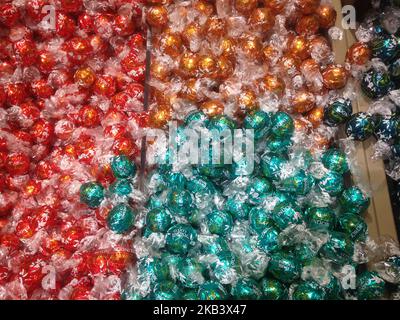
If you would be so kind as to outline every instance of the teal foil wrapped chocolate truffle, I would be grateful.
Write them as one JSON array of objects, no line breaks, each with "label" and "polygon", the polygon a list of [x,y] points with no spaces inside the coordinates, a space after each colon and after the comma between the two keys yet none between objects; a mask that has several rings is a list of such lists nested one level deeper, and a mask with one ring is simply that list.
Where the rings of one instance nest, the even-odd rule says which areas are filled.
[{"label": "teal foil wrapped chocolate truffle", "polygon": [[225,204],[225,210],[229,212],[233,217],[235,219],[247,219],[251,208],[252,207],[245,202],[235,197],[229,197]]},{"label": "teal foil wrapped chocolate truffle", "polygon": [[266,253],[270,253],[275,251],[279,248],[279,244],[278,240],[279,234],[278,230],[273,227],[268,227],[259,234],[257,243],[257,247],[261,250]]},{"label": "teal foil wrapped chocolate truffle", "polygon": [[361,214],[367,210],[370,204],[370,199],[359,187],[353,186],[343,191],[343,192],[339,199],[340,206],[342,211],[350,213]]},{"label": "teal foil wrapped chocolate truffle", "polygon": [[294,122],[290,115],[284,112],[278,111],[273,115],[272,119],[272,123],[270,132],[277,138],[286,138],[291,137],[294,131]]},{"label": "teal foil wrapped chocolate truffle", "polygon": [[167,201],[168,208],[175,214],[179,215],[180,216],[188,216],[193,209],[192,207],[192,203],[193,201],[191,193],[189,191],[183,190],[172,189],[168,194]]},{"label": "teal foil wrapped chocolate truffle", "polygon": [[361,88],[364,94],[371,99],[375,100],[383,97],[389,93],[389,91],[394,90],[394,85],[390,77],[389,73],[383,71],[371,69],[364,74],[361,83]]},{"label": "teal foil wrapped chocolate truffle", "polygon": [[324,122],[329,126],[337,126],[346,122],[351,117],[353,110],[351,101],[348,99],[340,98],[330,103],[330,104],[324,108]]},{"label": "teal foil wrapped chocolate truffle", "polygon": [[321,247],[320,254],[323,258],[331,260],[338,264],[342,264],[347,263],[351,260],[354,250],[354,243],[347,234],[341,232],[331,231],[329,240]]},{"label": "teal foil wrapped chocolate truffle", "polygon": [[324,153],[321,158],[321,161],[326,168],[339,173],[343,174],[350,170],[349,169],[347,158],[345,154],[345,153],[338,149],[334,148],[331,148],[324,152]]},{"label": "teal foil wrapped chocolate truffle", "polygon": [[283,191],[299,195],[304,195],[308,194],[311,190],[315,182],[313,177],[305,172],[304,170],[300,170],[292,176],[286,178],[281,181],[279,189]]},{"label": "teal foil wrapped chocolate truffle", "polygon": [[205,280],[203,275],[205,272],[205,267],[194,258],[185,258],[180,261],[177,265],[177,271],[176,276],[178,281],[183,287],[188,288],[196,288],[200,286]]},{"label": "teal foil wrapped chocolate truffle", "polygon": [[211,254],[216,255],[222,252],[231,250],[230,249],[228,243],[225,238],[217,235],[214,235],[207,238],[207,239],[202,242],[202,253],[205,254]]},{"label": "teal foil wrapped chocolate truffle", "polygon": [[181,289],[175,282],[168,280],[167,281],[163,281],[155,284],[152,295],[152,300],[179,300],[181,297],[183,293]]},{"label": "teal foil wrapped chocolate truffle", "polygon": [[124,155],[120,155],[115,157],[114,157],[111,162],[111,168],[113,173],[115,177],[120,179],[132,177],[136,174],[136,168],[135,164],[126,156]]},{"label": "teal foil wrapped chocolate truffle", "polygon": [[162,281],[170,279],[170,272],[169,265],[163,261],[161,258],[155,257],[153,258],[143,258],[139,260],[137,265],[138,267],[138,272],[140,277],[149,277],[153,281]]},{"label": "teal foil wrapped chocolate truffle", "polygon": [[288,203],[278,203],[273,210],[272,215],[272,219],[275,223],[277,227],[283,230],[292,224],[300,224],[303,222],[303,218],[301,208],[295,204],[290,202]]},{"label": "teal foil wrapped chocolate truffle", "polygon": [[170,212],[166,209],[161,207],[162,208],[155,208],[148,212],[146,218],[146,224],[147,228],[153,232],[158,232],[165,233],[169,228],[171,226],[172,220]]},{"label": "teal foil wrapped chocolate truffle", "polygon": [[325,192],[332,196],[336,196],[342,193],[342,192],[344,188],[344,181],[343,176],[339,173],[332,171],[328,171],[318,182],[318,187],[322,190],[320,191]]},{"label": "teal foil wrapped chocolate truffle", "polygon": [[236,128],[236,124],[234,120],[225,115],[218,115],[209,120],[208,124],[207,125],[207,129],[212,130],[216,130],[220,132],[226,131],[230,131]]},{"label": "teal foil wrapped chocolate truffle", "polygon": [[121,203],[113,207],[110,211],[107,217],[107,225],[109,229],[116,233],[120,234],[125,233],[133,229],[134,225],[135,217],[136,215],[130,206]]},{"label": "teal foil wrapped chocolate truffle", "polygon": [[248,113],[243,122],[243,127],[246,129],[250,129],[254,130],[254,135],[255,139],[260,139],[266,137],[269,132],[271,124],[271,119],[270,115],[266,112],[260,110],[256,110],[249,113]]},{"label": "teal foil wrapped chocolate truffle", "polygon": [[119,196],[126,196],[132,193],[133,189],[131,182],[127,179],[119,179],[121,180],[116,180],[116,181],[112,183],[109,189],[110,192]]},{"label": "teal foil wrapped chocolate truffle", "polygon": [[274,180],[278,180],[283,166],[287,163],[286,159],[280,156],[276,155],[271,155],[267,154],[262,157],[261,162],[261,170],[263,174],[266,178],[269,178]]},{"label": "teal foil wrapped chocolate truffle", "polygon": [[249,216],[250,226],[255,232],[260,233],[265,229],[268,227],[273,226],[273,223],[271,219],[271,213],[269,212],[264,208],[253,207],[249,212]]},{"label": "teal foil wrapped chocolate truffle", "polygon": [[265,149],[268,152],[273,154],[282,155],[287,154],[292,146],[293,142],[289,139],[284,139],[276,138],[278,139],[273,138],[269,138],[266,142]]},{"label": "teal foil wrapped chocolate truffle", "polygon": [[213,211],[206,216],[206,224],[211,234],[216,234],[221,236],[225,236],[230,233],[233,227],[233,221],[232,217],[228,212],[224,211]]},{"label": "teal foil wrapped chocolate truffle", "polygon": [[208,117],[201,111],[200,111],[197,110],[190,113],[185,117],[184,121],[184,125],[187,127],[194,128],[197,126],[202,126],[207,125],[208,121]]},{"label": "teal foil wrapped chocolate truffle", "polygon": [[364,271],[363,273],[358,276],[356,280],[357,284],[357,296],[359,300],[374,300],[379,299],[383,297],[385,292],[385,281],[375,272],[368,271]]},{"label": "teal foil wrapped chocolate truffle", "polygon": [[166,248],[173,253],[180,254],[185,254],[196,244],[197,240],[197,233],[195,229],[191,226],[187,224],[176,224],[168,229],[166,236]]},{"label": "teal foil wrapped chocolate truffle", "polygon": [[87,205],[91,208],[95,208],[99,207],[104,198],[104,189],[102,185],[96,182],[89,182],[81,185],[80,190],[80,200],[81,202],[86,204]]},{"label": "teal foil wrapped chocolate truffle", "polygon": [[370,114],[364,112],[360,112],[354,114],[347,123],[345,130],[347,136],[352,138],[357,141],[363,141],[371,137],[374,132],[375,128],[375,124]]},{"label": "teal foil wrapped chocolate truffle", "polygon": [[324,290],[317,282],[313,281],[304,281],[297,285],[292,295],[292,299],[295,300],[324,300],[326,295]]},{"label": "teal foil wrapped chocolate truffle", "polygon": [[252,204],[260,204],[266,199],[267,195],[273,191],[273,187],[272,183],[268,180],[264,178],[256,177],[254,177],[250,182],[246,189],[246,193],[248,196],[248,202]]},{"label": "teal foil wrapped chocolate truffle", "polygon": [[232,285],[232,287],[231,294],[234,299],[243,300],[256,300],[260,299],[261,295],[261,292],[259,287],[258,286],[257,282],[250,278],[240,278],[236,283]]},{"label": "teal foil wrapped chocolate truffle", "polygon": [[223,284],[230,284],[237,279],[237,276],[240,271],[240,267],[239,262],[236,256],[230,251],[227,251],[218,253],[216,256],[217,259],[210,265],[212,272],[212,276],[216,279]]},{"label": "teal foil wrapped chocolate truffle", "polygon": [[360,215],[350,213],[347,213],[340,215],[338,219],[338,230],[343,232],[347,234],[353,241],[358,240],[362,240],[366,238],[367,228],[368,230],[367,225],[364,220]]},{"label": "teal foil wrapped chocolate truffle", "polygon": [[287,299],[288,292],[286,287],[282,283],[275,279],[271,278],[263,278],[260,283],[260,287],[262,295],[262,299],[269,300],[283,300]]},{"label": "teal foil wrapped chocolate truffle", "polygon": [[331,208],[327,207],[311,207],[306,210],[305,214],[308,227],[314,230],[332,230],[335,225],[335,212]]},{"label": "teal foil wrapped chocolate truffle", "polygon": [[215,281],[207,281],[200,286],[198,293],[198,299],[201,300],[224,300],[228,298],[228,296],[227,292],[223,286],[219,283]]},{"label": "teal foil wrapped chocolate truffle", "polygon": [[275,278],[284,283],[291,283],[300,277],[301,269],[301,265],[299,261],[292,254],[278,251],[272,255],[268,267],[268,272],[272,274]]}]

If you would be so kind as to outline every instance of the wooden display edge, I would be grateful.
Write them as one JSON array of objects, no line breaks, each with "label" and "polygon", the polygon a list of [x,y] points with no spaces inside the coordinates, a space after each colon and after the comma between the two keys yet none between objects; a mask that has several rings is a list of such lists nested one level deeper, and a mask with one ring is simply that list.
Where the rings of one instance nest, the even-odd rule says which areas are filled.
[{"label": "wooden display edge", "polygon": [[[365,216],[369,229],[369,234],[372,239],[378,241],[383,238],[389,237],[398,242],[398,238],[391,203],[386,176],[384,164],[382,160],[372,160],[373,150],[373,139],[364,142],[357,142],[355,154],[358,178],[355,182],[365,186],[371,191],[371,204]],[[332,41],[332,47],[335,53],[336,63],[344,63],[347,50],[356,40],[354,34],[354,30],[344,30],[342,28],[342,4],[340,0],[333,0],[333,4],[337,13],[336,26],[344,31],[342,40],[336,40]],[[360,86],[356,86],[357,99],[353,101],[353,112],[367,111],[370,102],[363,94],[360,89]]]}]

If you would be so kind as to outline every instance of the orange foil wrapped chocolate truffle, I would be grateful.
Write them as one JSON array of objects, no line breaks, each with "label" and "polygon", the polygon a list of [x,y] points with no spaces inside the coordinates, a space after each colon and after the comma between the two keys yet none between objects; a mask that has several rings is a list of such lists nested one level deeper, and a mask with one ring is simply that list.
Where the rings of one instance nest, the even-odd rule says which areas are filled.
[{"label": "orange foil wrapped chocolate truffle", "polygon": [[204,99],[203,96],[200,91],[200,85],[197,80],[196,78],[191,78],[184,82],[184,83],[179,93],[179,97],[195,102],[199,102]]},{"label": "orange foil wrapped chocolate truffle", "polygon": [[292,100],[292,106],[294,111],[300,113],[304,113],[309,111],[314,108],[315,104],[315,96],[311,93],[305,90],[300,91],[296,92]]},{"label": "orange foil wrapped chocolate truffle", "polygon": [[272,12],[267,8],[258,8],[254,10],[253,10],[249,18],[249,21],[250,29],[256,31],[265,33],[271,30],[273,27],[275,23],[275,18]]},{"label": "orange foil wrapped chocolate truffle", "polygon": [[231,58],[235,56],[236,52],[236,46],[237,44],[235,39],[230,37],[226,37],[222,39],[221,40],[219,47],[221,54],[222,55],[226,57]]},{"label": "orange foil wrapped chocolate truffle", "polygon": [[182,50],[182,41],[181,37],[178,33],[174,33],[169,31],[162,33],[159,37],[157,41],[157,45],[160,49],[163,52],[170,56],[175,57],[181,54]]},{"label": "orange foil wrapped chocolate truffle", "polygon": [[148,24],[152,27],[159,28],[161,28],[167,25],[168,21],[168,12],[166,8],[162,6],[154,6],[149,8],[146,14],[146,20]]},{"label": "orange foil wrapped chocolate truffle", "polygon": [[308,40],[303,36],[297,36],[292,39],[291,40],[288,45],[288,51],[293,55],[298,57],[302,60],[304,60],[310,57],[310,54]]},{"label": "orange foil wrapped chocolate truffle", "polygon": [[211,17],[206,21],[205,26],[205,34],[206,34],[208,38],[213,39],[220,38],[225,35],[227,30],[226,21],[223,19],[216,17]]},{"label": "orange foil wrapped chocolate truffle", "polygon": [[239,95],[237,98],[237,104],[240,112],[245,113],[258,109],[259,107],[256,94],[253,90],[249,89],[244,89]]},{"label": "orange foil wrapped chocolate truffle", "polygon": [[295,28],[296,32],[301,35],[308,35],[306,36],[314,35],[317,33],[320,27],[319,21],[317,16],[315,15],[308,15],[301,17],[298,21]]},{"label": "orange foil wrapped chocolate truffle", "polygon": [[149,123],[150,127],[157,128],[161,128],[165,126],[171,119],[171,111],[170,107],[166,106],[159,106],[159,107],[150,111],[149,118]]},{"label": "orange foil wrapped chocolate truffle", "polygon": [[152,64],[151,62],[150,72],[151,78],[155,78],[159,80],[164,81],[168,78],[170,74],[170,70],[169,66],[164,63],[161,62],[153,59]]},{"label": "orange foil wrapped chocolate truffle", "polygon": [[244,35],[239,39],[239,43],[241,51],[247,56],[247,58],[254,60],[258,60],[261,56],[262,52],[262,43],[260,39],[258,37],[249,35]]},{"label": "orange foil wrapped chocolate truffle", "polygon": [[180,60],[178,72],[183,76],[186,77],[193,77],[197,75],[198,71],[199,56],[197,54],[191,53],[186,53],[182,55]]},{"label": "orange foil wrapped chocolate truffle", "polygon": [[214,6],[209,2],[203,0],[199,0],[194,3],[193,8],[199,12],[200,13],[208,17],[212,15],[214,12]]},{"label": "orange foil wrapped chocolate truffle", "polygon": [[297,3],[297,5],[299,9],[301,12],[302,13],[306,15],[314,13],[316,11],[320,4],[320,0],[298,0]]},{"label": "orange foil wrapped chocolate truffle", "polygon": [[313,128],[317,128],[322,122],[324,117],[324,108],[322,107],[315,107],[306,115],[306,119],[312,124]]},{"label": "orange foil wrapped chocolate truffle", "polygon": [[201,109],[207,116],[212,117],[219,115],[222,115],[224,112],[224,106],[222,102],[218,100],[210,100],[201,104]]},{"label": "orange foil wrapped chocolate truffle", "polygon": [[347,70],[342,66],[340,65],[329,65],[322,73],[323,80],[324,86],[328,89],[339,89],[343,88],[346,84],[348,76]]},{"label": "orange foil wrapped chocolate truffle", "polygon": [[235,0],[234,2],[234,6],[237,11],[242,14],[248,14],[257,7],[258,3],[258,0]]},{"label": "orange foil wrapped chocolate truffle", "polygon": [[335,10],[332,6],[328,5],[320,5],[316,11],[316,13],[318,17],[321,29],[322,28],[327,29],[333,27],[335,24],[337,16],[337,14]]},{"label": "orange foil wrapped chocolate truffle", "polygon": [[198,70],[201,76],[202,75],[208,77],[214,77],[217,71],[217,62],[215,58],[213,56],[209,55],[201,55],[198,61]]},{"label": "orange foil wrapped chocolate truffle", "polygon": [[371,50],[368,46],[367,44],[360,42],[356,42],[348,49],[346,57],[349,62],[353,64],[362,65],[366,64],[370,59],[371,57]]},{"label": "orange foil wrapped chocolate truffle", "polygon": [[272,10],[274,14],[282,13],[288,1],[286,0],[263,0],[265,7],[266,7]]},{"label": "orange foil wrapped chocolate truffle", "polygon": [[191,43],[197,42],[201,40],[203,36],[204,32],[202,28],[199,24],[193,22],[189,24],[183,29],[183,30],[181,34],[182,39],[184,44],[190,48]]},{"label": "orange foil wrapped chocolate truffle", "polygon": [[234,65],[233,58],[230,59],[224,56],[220,56],[217,60],[217,68],[216,77],[220,79],[225,79],[231,76],[234,70]]},{"label": "orange foil wrapped chocolate truffle", "polygon": [[282,96],[285,90],[285,84],[282,79],[281,79],[274,75],[270,74],[267,74],[260,82],[260,89],[264,91],[268,91],[275,94],[279,96]]}]

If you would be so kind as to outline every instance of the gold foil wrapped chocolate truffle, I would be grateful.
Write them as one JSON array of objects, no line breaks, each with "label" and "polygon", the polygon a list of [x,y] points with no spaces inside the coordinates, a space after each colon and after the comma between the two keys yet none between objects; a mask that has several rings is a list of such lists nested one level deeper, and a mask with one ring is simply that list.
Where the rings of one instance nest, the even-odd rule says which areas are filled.
[{"label": "gold foil wrapped chocolate truffle", "polygon": [[146,20],[148,24],[152,27],[159,28],[161,28],[167,25],[168,21],[168,13],[167,9],[163,6],[154,6],[149,8],[146,14]]},{"label": "gold foil wrapped chocolate truffle", "polygon": [[342,66],[340,65],[330,65],[322,72],[323,82],[325,87],[332,90],[339,89],[343,88],[346,84],[348,76],[347,70]]},{"label": "gold foil wrapped chocolate truffle", "polygon": [[201,109],[206,115],[210,117],[214,117],[218,115],[222,115],[224,112],[224,106],[222,102],[218,100],[210,100],[201,104]]}]

